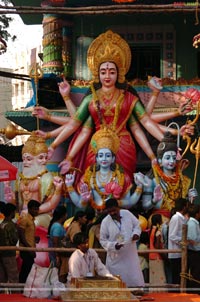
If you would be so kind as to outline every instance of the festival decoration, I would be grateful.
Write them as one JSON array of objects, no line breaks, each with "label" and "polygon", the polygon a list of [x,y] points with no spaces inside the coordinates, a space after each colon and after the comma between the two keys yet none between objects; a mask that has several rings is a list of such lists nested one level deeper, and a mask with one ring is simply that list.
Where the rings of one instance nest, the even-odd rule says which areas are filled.
[{"label": "festival decoration", "polygon": [[199,47],[200,39],[200,33],[196,35],[193,37],[193,47],[198,48]]},{"label": "festival decoration", "polygon": [[17,170],[19,170],[6,159],[4,157],[0,156],[0,181],[8,181],[15,180],[16,178]]},{"label": "festival decoration", "polygon": [[15,136],[20,135],[30,135],[31,133],[31,132],[24,130],[17,129],[16,126],[11,123],[5,128],[1,128],[0,130],[0,134],[4,134],[8,139],[13,139]]}]

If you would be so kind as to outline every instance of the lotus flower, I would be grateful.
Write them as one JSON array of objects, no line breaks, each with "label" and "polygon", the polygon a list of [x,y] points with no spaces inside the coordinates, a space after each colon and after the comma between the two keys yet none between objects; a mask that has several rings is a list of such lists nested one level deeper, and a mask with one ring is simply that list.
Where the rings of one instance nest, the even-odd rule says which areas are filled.
[{"label": "lotus flower", "polygon": [[189,90],[188,88],[184,94],[184,95],[188,100],[189,98],[194,106],[200,99],[200,91],[194,88],[189,88]]},{"label": "lotus flower", "polygon": [[118,183],[114,182],[110,182],[106,184],[105,189],[105,193],[106,195],[110,195],[110,197],[113,197],[117,199],[120,198],[122,192],[122,188],[121,187]]}]

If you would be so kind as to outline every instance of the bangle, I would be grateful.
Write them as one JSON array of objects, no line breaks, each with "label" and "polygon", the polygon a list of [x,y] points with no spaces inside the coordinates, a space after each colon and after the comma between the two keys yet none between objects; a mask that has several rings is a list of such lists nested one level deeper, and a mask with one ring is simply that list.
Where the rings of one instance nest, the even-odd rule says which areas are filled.
[{"label": "bangle", "polygon": [[160,92],[161,91],[153,91],[152,94],[152,96],[158,96]]},{"label": "bangle", "polygon": [[68,94],[67,96],[63,96],[64,101],[67,102],[71,100]]},{"label": "bangle", "polygon": [[54,194],[57,195],[61,195],[62,191],[61,189],[57,189],[59,190],[55,190]]},{"label": "bangle", "polygon": [[51,116],[48,112],[46,118],[47,121],[51,121]]},{"label": "bangle", "polygon": [[74,191],[74,187],[71,185],[72,186],[68,186],[67,189],[69,193]]},{"label": "bangle", "polygon": [[57,146],[54,142],[49,146],[53,149],[56,149],[57,147]]},{"label": "bangle", "polygon": [[179,116],[183,114],[177,109],[177,110],[173,112],[177,115],[174,116]]},{"label": "bangle", "polygon": [[46,135],[45,139],[50,139],[51,137],[51,132],[47,132]]},{"label": "bangle", "polygon": [[139,194],[142,193],[143,190],[142,187],[137,187],[135,191],[135,192]]},{"label": "bangle", "polygon": [[149,156],[149,158],[151,161],[157,158],[156,157],[153,153],[152,155]]}]

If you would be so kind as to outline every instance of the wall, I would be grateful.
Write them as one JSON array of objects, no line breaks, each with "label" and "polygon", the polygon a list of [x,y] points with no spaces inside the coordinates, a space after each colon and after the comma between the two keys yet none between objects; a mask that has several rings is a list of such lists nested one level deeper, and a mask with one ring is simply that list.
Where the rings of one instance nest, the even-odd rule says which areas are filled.
[{"label": "wall", "polygon": [[94,37],[108,29],[117,28],[115,27],[124,28],[125,33],[127,28],[133,27],[133,30],[138,30],[139,32],[144,25],[151,26],[157,26],[158,29],[162,28],[164,24],[170,25],[174,28],[176,35],[176,41],[174,44],[175,52],[176,50],[175,60],[177,64],[176,73],[176,78],[182,77],[188,79],[195,78],[197,75],[197,55],[198,49],[196,49],[192,46],[192,42],[193,36],[198,33],[198,28],[195,24],[195,16],[194,12],[192,13],[180,13],[162,14],[164,13],[148,14],[119,15],[105,16],[83,16],[74,17],[73,42],[73,67],[75,63],[76,45],[76,40],[79,36],[84,35]]}]

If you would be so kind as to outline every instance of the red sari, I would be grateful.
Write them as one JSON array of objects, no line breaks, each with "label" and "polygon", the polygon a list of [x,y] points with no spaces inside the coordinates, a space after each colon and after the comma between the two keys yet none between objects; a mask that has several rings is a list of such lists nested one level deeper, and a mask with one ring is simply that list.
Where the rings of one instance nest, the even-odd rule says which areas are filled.
[{"label": "red sari", "polygon": [[[125,174],[129,174],[128,175],[132,181],[133,177],[133,173],[135,172],[136,164],[136,148],[130,132],[126,129],[129,123],[129,126],[134,119],[134,122],[137,115],[142,115],[145,111],[141,103],[136,96],[131,93],[126,91],[123,99],[120,106],[120,111],[116,123],[115,130],[120,140],[120,145],[118,151],[116,155],[116,163],[123,167]],[[74,119],[85,122],[90,115],[94,124],[90,126],[96,131],[100,130],[101,125],[97,108],[91,94],[90,96],[85,97],[83,101],[75,114]],[[80,169],[84,173],[85,169],[96,162],[95,155],[92,150],[89,144],[89,140],[84,146],[82,150],[78,153],[74,159],[74,166]],[[100,102],[100,107],[101,115],[103,119],[104,123],[108,128],[112,128],[115,115],[116,101],[111,108]],[[75,141],[80,131],[78,131],[71,142],[69,147],[68,152],[70,152],[71,147]],[[83,125],[80,127],[80,130]]]}]

